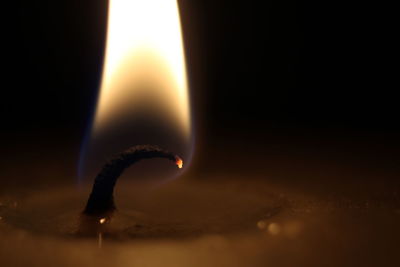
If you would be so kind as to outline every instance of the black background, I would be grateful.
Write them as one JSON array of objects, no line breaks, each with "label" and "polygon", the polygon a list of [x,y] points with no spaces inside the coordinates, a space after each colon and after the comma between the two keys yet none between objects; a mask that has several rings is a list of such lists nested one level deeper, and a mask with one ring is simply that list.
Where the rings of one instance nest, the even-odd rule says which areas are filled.
[{"label": "black background", "polygon": [[[272,130],[293,131],[303,129],[335,130],[398,133],[398,101],[395,93],[398,89],[396,78],[394,47],[395,34],[390,8],[362,2],[336,1],[247,1],[209,0],[197,1],[181,0],[180,3],[190,80],[196,132],[205,140],[228,133],[243,132],[263,132]],[[68,129],[83,135],[92,113],[99,84],[104,45],[107,10],[107,0],[23,1],[15,4],[5,16],[5,23],[3,64],[6,68],[2,87],[1,126],[4,132],[11,132],[54,129]]]}]

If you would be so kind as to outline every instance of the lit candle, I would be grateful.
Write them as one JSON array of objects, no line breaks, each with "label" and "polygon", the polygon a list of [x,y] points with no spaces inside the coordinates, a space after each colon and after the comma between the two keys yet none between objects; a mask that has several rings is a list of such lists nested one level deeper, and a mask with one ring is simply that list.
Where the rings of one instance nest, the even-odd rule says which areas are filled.
[{"label": "lit candle", "polygon": [[[342,166],[349,167],[345,182],[353,181],[357,168],[345,165],[333,166],[319,158],[311,163],[307,153],[300,153],[301,146],[287,145],[287,140],[267,143],[265,135],[260,141],[249,138],[237,138],[228,143],[227,136],[219,137],[217,144],[201,147],[202,153],[197,155],[198,169],[190,169],[194,143],[184,52],[177,0],[110,0],[107,42],[103,74],[92,127],[81,156],[79,188],[74,178],[77,141],[65,134],[45,136],[48,143],[54,138],[60,146],[45,147],[33,137],[30,142],[34,147],[25,146],[24,140],[16,139],[21,147],[7,151],[5,159],[0,164],[0,266],[75,266],[159,266],[168,267],[227,266],[231,267],[252,266],[351,266],[374,264],[388,266],[398,258],[399,190],[396,182],[384,184],[371,183],[369,191],[363,192],[364,180],[348,187],[335,180],[344,173]],[[296,156],[289,157],[286,153],[290,151]],[[145,176],[157,179],[141,180]],[[370,179],[374,174],[363,174]],[[324,176],[333,177],[332,182]]]},{"label": "lit candle", "polygon": [[[190,162],[193,144],[193,138],[186,70],[178,8],[176,0],[111,0],[109,6],[109,19],[103,76],[93,124],[82,160],[83,167],[92,161],[103,166],[97,176],[86,175],[83,180],[83,190],[78,190],[71,184],[59,186],[37,192],[26,192],[23,199],[11,193],[11,199],[1,204],[0,231],[4,236],[0,242],[0,250],[7,255],[4,259],[13,265],[23,265],[29,262],[42,266],[47,262],[57,266],[69,265],[82,266],[87,265],[88,255],[96,255],[98,249],[102,248],[101,257],[88,257],[97,266],[101,266],[103,261],[107,263],[117,249],[121,254],[114,266],[125,266],[130,259],[130,248],[136,247],[145,254],[158,250],[160,254],[170,254],[171,245],[175,259],[180,259],[183,246],[225,249],[229,242],[225,234],[238,233],[249,230],[258,238],[260,234],[255,223],[261,219],[265,220],[279,212],[280,208],[275,196],[225,190],[219,190],[221,186],[235,186],[235,182],[222,184],[197,182],[193,177],[197,174],[186,174],[183,180],[177,180],[164,185],[157,190],[150,190],[148,185],[136,181],[137,176],[130,175],[133,181],[121,182],[114,199],[114,188],[119,177],[128,167],[142,159],[159,158],[170,159],[180,170]],[[12,249],[22,241],[24,258],[17,258]],[[161,177],[183,172],[174,168],[161,165],[167,173],[161,172]],[[143,260],[163,265],[164,260],[150,255]],[[54,176],[61,180],[68,180],[68,175],[59,172]],[[143,240],[154,240],[151,246],[136,243]],[[150,163],[150,172],[162,164]],[[176,239],[182,239],[182,244],[173,245]],[[146,143],[152,143],[161,146],[141,145]],[[89,184],[95,180],[91,193]],[[182,262],[183,266],[188,266],[189,262]],[[111,158],[107,163],[103,158]],[[117,240],[127,242],[122,245]],[[165,148],[177,154],[167,152]],[[63,157],[72,156],[63,153]]]}]

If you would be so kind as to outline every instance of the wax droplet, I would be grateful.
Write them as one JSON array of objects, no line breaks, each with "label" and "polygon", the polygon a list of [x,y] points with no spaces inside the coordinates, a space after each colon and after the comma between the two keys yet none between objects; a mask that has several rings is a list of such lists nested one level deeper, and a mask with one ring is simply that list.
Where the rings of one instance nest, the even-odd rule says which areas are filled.
[{"label": "wax droplet", "polygon": [[272,235],[278,235],[281,231],[281,226],[279,224],[275,223],[270,223],[272,224],[269,224],[268,228],[268,232]]}]

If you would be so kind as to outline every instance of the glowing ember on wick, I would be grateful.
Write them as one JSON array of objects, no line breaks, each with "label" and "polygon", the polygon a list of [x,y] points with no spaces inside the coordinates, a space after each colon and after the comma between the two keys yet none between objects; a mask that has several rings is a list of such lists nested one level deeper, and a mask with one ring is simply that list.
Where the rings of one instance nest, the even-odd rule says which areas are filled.
[{"label": "glowing ember on wick", "polygon": [[[93,188],[84,211],[84,214],[97,216],[112,213],[116,208],[115,206],[113,193],[116,182],[126,168],[127,168],[139,161],[144,159],[157,158],[166,158],[176,163],[179,168],[183,168],[183,162],[181,158],[156,146],[150,145],[140,145],[131,148],[119,154],[105,164],[101,171],[97,176],[94,183]],[[102,225],[106,221],[103,217],[100,221]],[[102,222],[103,218],[104,222]]]},{"label": "glowing ember on wick", "polygon": [[180,170],[181,169],[183,168],[183,161],[180,157],[176,156],[176,164]]}]

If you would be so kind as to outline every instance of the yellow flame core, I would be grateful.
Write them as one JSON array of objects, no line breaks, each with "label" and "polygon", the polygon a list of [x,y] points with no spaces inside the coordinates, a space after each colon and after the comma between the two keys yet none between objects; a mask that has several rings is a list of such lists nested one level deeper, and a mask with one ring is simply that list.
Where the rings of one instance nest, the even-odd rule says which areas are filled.
[{"label": "yellow flame core", "polygon": [[94,129],[95,133],[103,127],[121,116],[130,118],[136,114],[157,113],[162,117],[163,113],[173,119],[179,125],[188,138],[190,134],[190,117],[188,88],[180,19],[177,0],[110,0],[106,50],[102,81],[95,117]]}]

